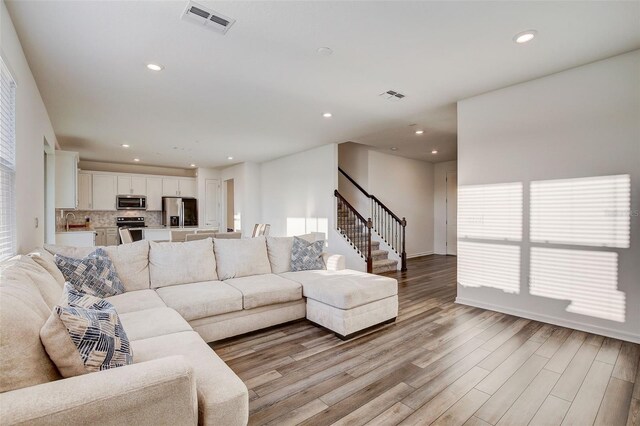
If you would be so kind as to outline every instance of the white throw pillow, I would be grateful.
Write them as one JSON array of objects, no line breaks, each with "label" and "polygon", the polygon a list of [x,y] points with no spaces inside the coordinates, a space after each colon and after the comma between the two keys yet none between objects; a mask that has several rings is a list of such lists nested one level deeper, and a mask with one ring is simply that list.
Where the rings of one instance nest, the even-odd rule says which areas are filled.
[{"label": "white throw pillow", "polygon": [[267,252],[266,240],[264,236],[259,237],[242,239],[214,239],[214,249],[217,262],[217,269],[219,278],[223,280],[254,275],[267,274],[272,272]]},{"label": "white throw pillow", "polygon": [[293,237],[268,237],[266,239],[268,255],[272,273],[277,274],[288,272],[291,270],[291,257],[293,241]]},{"label": "white throw pillow", "polygon": [[165,242],[161,243],[150,241],[149,262],[151,288],[157,288],[173,285],[217,280],[216,267],[216,260],[213,249],[213,242],[211,238],[187,242]]}]

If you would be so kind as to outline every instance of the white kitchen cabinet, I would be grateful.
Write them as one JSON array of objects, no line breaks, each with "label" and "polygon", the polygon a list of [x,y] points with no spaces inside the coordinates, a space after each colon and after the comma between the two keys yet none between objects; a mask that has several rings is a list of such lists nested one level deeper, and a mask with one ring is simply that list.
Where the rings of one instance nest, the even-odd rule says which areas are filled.
[{"label": "white kitchen cabinet", "polygon": [[118,245],[118,229],[116,228],[108,228],[104,231],[106,231],[106,244],[104,245],[111,246]]},{"label": "white kitchen cabinet", "polygon": [[176,178],[162,178],[162,196],[179,196],[179,180]]},{"label": "white kitchen cabinet", "polygon": [[197,197],[196,183],[195,179],[188,178],[186,179],[179,179],[179,195],[182,197]]},{"label": "white kitchen cabinet", "polygon": [[78,205],[78,168],[79,154],[75,152],[56,150],[55,155],[55,208],[62,209],[76,209]]},{"label": "white kitchen cabinet", "polygon": [[72,231],[70,232],[62,232],[56,233],[55,244],[60,245],[74,247],[91,247],[95,246],[95,241],[96,231]]},{"label": "white kitchen cabinet", "polygon": [[78,201],[77,205],[78,210],[93,210],[92,203],[92,173],[80,172],[78,174]]},{"label": "white kitchen cabinet", "polygon": [[92,188],[93,210],[108,211],[116,211],[117,180],[116,175],[101,174],[93,174],[92,184]]},{"label": "white kitchen cabinet", "polygon": [[117,195],[143,195],[143,196],[147,194],[146,181],[145,177],[125,175],[117,176]]},{"label": "white kitchen cabinet", "polygon": [[163,178],[146,178],[146,186],[147,206],[147,210],[152,211],[162,211],[163,182]]},{"label": "white kitchen cabinet", "polygon": [[193,197],[197,197],[196,184],[195,179],[191,178],[163,178],[163,196],[170,196]]},{"label": "white kitchen cabinet", "polygon": [[104,229],[97,229],[96,231],[94,243],[95,243],[95,246],[105,246],[106,244],[106,230]]}]

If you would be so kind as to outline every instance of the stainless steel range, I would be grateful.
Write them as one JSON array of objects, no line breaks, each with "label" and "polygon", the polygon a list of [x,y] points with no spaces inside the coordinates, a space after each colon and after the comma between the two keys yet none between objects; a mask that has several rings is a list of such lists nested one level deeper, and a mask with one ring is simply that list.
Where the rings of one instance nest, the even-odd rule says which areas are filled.
[{"label": "stainless steel range", "polygon": [[129,228],[133,241],[141,241],[144,237],[142,229],[136,229],[146,227],[145,221],[145,217],[116,217],[116,226],[119,228]]}]

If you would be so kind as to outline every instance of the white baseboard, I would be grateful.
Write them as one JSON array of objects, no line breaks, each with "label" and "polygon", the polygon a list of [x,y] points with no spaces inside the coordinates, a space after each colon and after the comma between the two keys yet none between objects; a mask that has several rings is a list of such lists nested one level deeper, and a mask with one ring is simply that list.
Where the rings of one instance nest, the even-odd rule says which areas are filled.
[{"label": "white baseboard", "polygon": [[518,309],[511,308],[477,301],[464,298],[456,297],[455,303],[481,308],[538,321],[587,332],[623,340],[635,343],[640,343],[640,335],[637,335],[608,328],[586,324],[565,319]]},{"label": "white baseboard", "polygon": [[409,255],[408,253],[407,257],[408,259],[425,256],[434,254],[433,250],[428,252],[418,253],[411,254]]}]

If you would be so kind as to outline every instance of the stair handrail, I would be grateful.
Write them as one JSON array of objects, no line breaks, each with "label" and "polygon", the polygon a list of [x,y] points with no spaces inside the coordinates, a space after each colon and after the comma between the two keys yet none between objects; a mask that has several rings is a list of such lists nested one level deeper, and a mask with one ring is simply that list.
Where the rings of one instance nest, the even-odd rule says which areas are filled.
[{"label": "stair handrail", "polygon": [[361,249],[363,244],[366,244],[366,258],[363,254],[367,263],[367,272],[372,274],[373,270],[372,243],[372,230],[373,224],[371,218],[366,219],[341,195],[338,190],[334,190],[334,194],[338,201],[338,207],[343,206],[361,222],[361,225],[366,226],[367,230],[364,240],[354,233],[350,233],[347,226],[341,226],[341,222],[339,216],[336,226],[350,241],[352,245],[362,253]]},{"label": "stair handrail", "polygon": [[[406,241],[406,228],[407,222],[405,217],[401,218],[376,197],[368,192],[349,175],[342,168],[338,167],[339,172],[346,178],[364,195],[372,201],[371,212],[373,229],[401,256],[401,271],[407,271]],[[396,226],[393,226],[388,222],[388,218],[393,219]],[[382,209],[387,216],[379,214],[379,209]],[[349,204],[354,211],[353,207]]]}]

